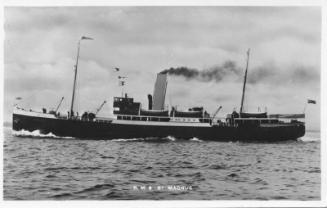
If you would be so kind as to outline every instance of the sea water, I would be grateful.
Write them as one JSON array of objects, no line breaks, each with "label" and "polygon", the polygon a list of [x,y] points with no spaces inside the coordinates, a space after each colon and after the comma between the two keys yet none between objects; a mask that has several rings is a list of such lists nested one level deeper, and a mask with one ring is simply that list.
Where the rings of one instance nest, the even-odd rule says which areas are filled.
[{"label": "sea water", "polygon": [[53,134],[43,135],[38,132],[12,131],[10,127],[4,127],[4,200],[79,200],[83,199],[102,200],[146,199],[151,200],[262,200],[320,200],[321,171],[320,166],[320,132],[307,132],[305,136],[296,141],[269,143],[219,142],[203,141],[195,137],[188,140],[179,140],[173,137],[161,138],[137,138],[130,140],[118,138],[114,140],[83,140],[76,138],[60,138]]}]

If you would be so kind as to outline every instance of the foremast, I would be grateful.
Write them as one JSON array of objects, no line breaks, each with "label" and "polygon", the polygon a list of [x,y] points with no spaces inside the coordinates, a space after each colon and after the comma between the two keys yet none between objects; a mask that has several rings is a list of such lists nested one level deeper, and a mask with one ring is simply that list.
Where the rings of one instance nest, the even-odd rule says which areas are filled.
[{"label": "foremast", "polygon": [[72,118],[74,115],[74,103],[75,99],[76,83],[77,75],[79,59],[80,48],[80,44],[82,40],[93,40],[93,39],[88,37],[82,36],[80,40],[78,42],[77,55],[76,59],[76,63],[74,67],[75,68],[74,73],[74,81],[73,85],[72,98],[70,112],[69,118]]}]

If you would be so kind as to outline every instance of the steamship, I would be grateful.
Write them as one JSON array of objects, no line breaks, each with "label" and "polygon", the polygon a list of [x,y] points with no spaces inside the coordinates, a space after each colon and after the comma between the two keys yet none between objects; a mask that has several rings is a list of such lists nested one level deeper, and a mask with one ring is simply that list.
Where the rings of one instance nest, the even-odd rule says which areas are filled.
[{"label": "steamship", "polygon": [[63,115],[58,112],[62,99],[57,109],[49,112],[45,109],[41,112],[26,110],[16,105],[13,112],[13,130],[18,131],[22,130],[33,131],[38,130],[43,134],[51,133],[61,137],[74,137],[84,139],[103,139],[108,140],[112,139],[157,138],[163,138],[171,136],[178,139],[188,139],[197,138],[202,140],[221,141],[245,141],[272,142],[290,140],[295,140],[305,134],[304,114],[294,114],[290,115],[278,114],[270,115],[266,112],[262,113],[247,113],[243,111],[243,104],[245,92],[249,58],[249,50],[248,52],[242,92],[241,106],[238,112],[235,110],[224,118],[217,118],[216,116],[222,107],[220,106],[212,116],[202,107],[191,107],[186,111],[182,111],[173,106],[168,110],[165,106],[165,100],[167,85],[167,73],[159,73],[155,83],[153,95],[148,94],[148,105],[147,110],[143,108],[140,102],[137,102],[126,94],[118,97],[114,97],[113,106],[113,116],[108,118],[98,117],[97,114],[103,105],[94,113],[85,113],[80,116],[74,112],[74,104],[76,85],[76,77],[78,70],[78,63],[81,40],[92,39],[83,36],[78,42],[77,57],[75,67],[71,108],[68,115]]}]

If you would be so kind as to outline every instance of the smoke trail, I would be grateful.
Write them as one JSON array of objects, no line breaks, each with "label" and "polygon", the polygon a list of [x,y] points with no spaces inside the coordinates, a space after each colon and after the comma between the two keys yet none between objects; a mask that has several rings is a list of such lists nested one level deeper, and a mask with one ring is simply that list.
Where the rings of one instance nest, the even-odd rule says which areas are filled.
[{"label": "smoke trail", "polygon": [[[290,82],[294,83],[313,82],[319,81],[320,77],[319,69],[317,71],[314,67],[308,66],[297,66],[289,67],[285,69],[280,69],[276,67],[273,63],[269,63],[253,68],[249,68],[247,83],[251,84],[255,84],[261,82],[273,84]],[[180,76],[185,78],[188,80],[196,80],[204,82],[213,81],[218,82],[227,79],[237,82],[242,82],[245,70],[245,68],[237,66],[235,62],[231,61],[227,61],[221,65],[217,65],[203,70],[199,70],[194,68],[183,67],[171,68],[164,70],[159,73],[166,73],[173,76]]]},{"label": "smoke trail", "polygon": [[197,77],[198,77],[201,72],[199,70],[186,67],[179,67],[175,68],[171,67],[170,69],[163,70],[163,71],[159,73],[163,74],[167,74],[168,73],[169,75],[182,76],[186,78],[191,79]]},{"label": "smoke trail", "polygon": [[189,80],[194,79],[196,79],[200,81],[216,81],[216,82],[220,81],[226,77],[229,76],[235,77],[239,77],[242,73],[242,69],[238,67],[237,68],[235,63],[231,61],[228,61],[223,64],[218,66],[214,66],[204,70],[200,70],[192,68],[184,67],[171,68],[164,70],[160,73],[167,74],[175,76],[182,76]]}]

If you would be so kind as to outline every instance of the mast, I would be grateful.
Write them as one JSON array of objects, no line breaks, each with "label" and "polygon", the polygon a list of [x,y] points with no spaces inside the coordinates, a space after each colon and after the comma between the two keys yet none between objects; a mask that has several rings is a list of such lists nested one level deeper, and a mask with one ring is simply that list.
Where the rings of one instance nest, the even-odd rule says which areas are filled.
[{"label": "mast", "polygon": [[240,116],[241,118],[241,114],[243,111],[243,107],[245,92],[247,78],[247,74],[249,61],[250,49],[248,49],[247,54],[247,60],[245,73],[244,78],[243,86],[242,97],[240,111]]},{"label": "mast", "polygon": [[119,86],[123,87],[122,88],[121,95],[122,99],[124,96],[124,86],[126,82],[125,79],[128,77],[124,76],[118,76],[119,82]]},{"label": "mast", "polygon": [[93,39],[88,37],[82,36],[80,40],[78,42],[77,56],[76,61],[74,73],[74,80],[73,87],[72,98],[70,112],[70,118],[72,118],[74,113],[73,109],[74,107],[75,93],[76,89],[76,85],[77,73],[79,57],[80,49],[80,44],[82,40],[93,40]]},{"label": "mast", "polygon": [[78,64],[79,56],[80,46],[81,38],[78,42],[77,56],[76,61],[74,73],[74,80],[73,87],[72,98],[70,112],[70,118],[74,117],[73,116],[73,112],[74,102],[75,97],[76,83],[77,74]]}]

